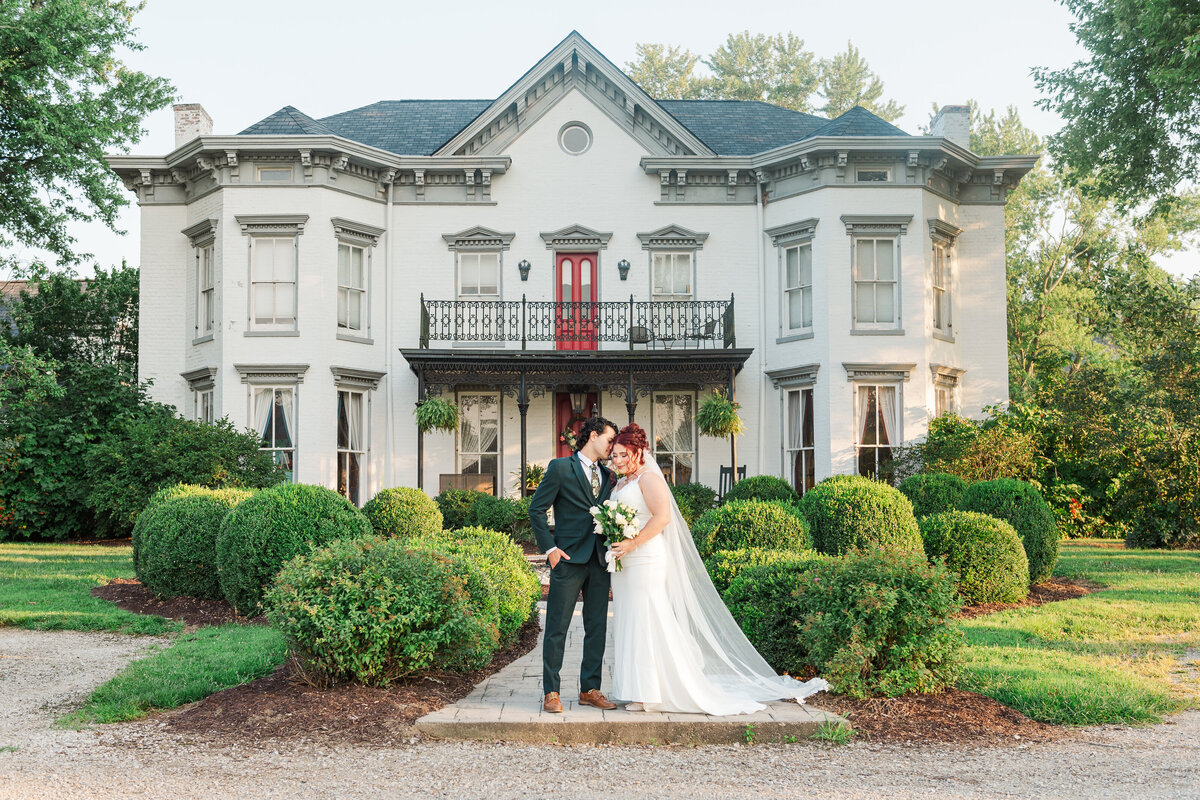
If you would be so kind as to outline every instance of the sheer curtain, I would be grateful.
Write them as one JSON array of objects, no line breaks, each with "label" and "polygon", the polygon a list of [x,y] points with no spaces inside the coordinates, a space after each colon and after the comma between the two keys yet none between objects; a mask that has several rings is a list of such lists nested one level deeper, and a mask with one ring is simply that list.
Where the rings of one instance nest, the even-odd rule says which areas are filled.
[{"label": "sheer curtain", "polygon": [[862,386],[858,390],[858,445],[868,444],[865,440],[866,438],[867,424],[870,405],[870,393],[875,387]]},{"label": "sheer curtain", "polygon": [[363,394],[351,391],[347,396],[349,401],[347,405],[348,419],[349,424],[348,449],[355,452],[362,451],[364,434],[363,427]]},{"label": "sheer curtain", "polygon": [[883,425],[883,429],[878,439],[879,444],[885,444],[892,445],[897,443],[895,439],[898,422],[897,418],[896,387],[882,386],[878,388],[878,402]]},{"label": "sheer curtain", "polygon": [[267,427],[274,401],[274,389],[254,389],[254,429],[269,446],[274,446]]}]

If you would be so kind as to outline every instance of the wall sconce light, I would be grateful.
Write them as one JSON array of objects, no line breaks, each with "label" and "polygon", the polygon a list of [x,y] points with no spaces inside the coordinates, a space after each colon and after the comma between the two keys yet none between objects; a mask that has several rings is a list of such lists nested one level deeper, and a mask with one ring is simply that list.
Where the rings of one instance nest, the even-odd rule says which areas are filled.
[{"label": "wall sconce light", "polygon": [[519,262],[518,267],[522,281],[527,281],[531,266],[530,261],[523,259]]},{"label": "wall sconce light", "polygon": [[630,262],[626,259],[621,259],[617,264],[620,276],[620,280],[625,281],[627,279],[630,268]]}]

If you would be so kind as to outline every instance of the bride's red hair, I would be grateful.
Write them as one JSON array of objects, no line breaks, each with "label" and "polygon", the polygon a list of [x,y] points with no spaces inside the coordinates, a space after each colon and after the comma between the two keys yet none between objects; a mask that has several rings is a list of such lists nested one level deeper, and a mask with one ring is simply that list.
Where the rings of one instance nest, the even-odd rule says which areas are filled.
[{"label": "bride's red hair", "polygon": [[614,439],[614,444],[622,444],[627,448],[633,450],[640,457],[643,451],[648,448],[648,441],[646,433],[639,425],[633,423],[623,428],[622,428]]}]

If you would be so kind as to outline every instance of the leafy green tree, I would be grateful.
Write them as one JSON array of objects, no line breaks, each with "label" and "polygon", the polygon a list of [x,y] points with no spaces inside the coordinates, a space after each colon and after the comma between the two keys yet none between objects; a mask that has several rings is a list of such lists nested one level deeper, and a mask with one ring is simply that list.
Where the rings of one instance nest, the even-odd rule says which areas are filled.
[{"label": "leafy green tree", "polygon": [[1078,19],[1070,28],[1090,57],[1061,70],[1035,69],[1036,83],[1045,94],[1042,106],[1062,116],[1066,125],[1050,140],[1051,151],[1067,175],[1099,196],[1115,198],[1125,209],[1152,200],[1160,207],[1172,203],[1179,187],[1200,175],[1200,52],[1200,5],[1193,0],[1060,0]]},{"label": "leafy green tree", "polygon": [[705,85],[708,81],[695,73],[700,58],[689,50],[671,45],[638,43],[636,47],[636,60],[626,63],[626,71],[637,84],[654,99],[695,99],[705,95]]},{"label": "leafy green tree", "polygon": [[759,34],[753,35],[748,31],[729,35],[725,43],[703,62],[712,72],[712,81],[704,85],[704,95],[714,99],[761,100],[798,111],[811,111],[811,97],[816,90],[820,79],[820,65],[813,53],[805,49],[803,40],[790,33],[773,35]]},{"label": "leafy green tree", "polygon": [[119,57],[122,51],[144,49],[136,39],[133,18],[145,4],[128,0],[6,0],[0,4],[0,248],[18,243],[46,249],[68,263],[77,258],[67,222],[99,219],[114,230],[119,209],[128,202],[123,188],[104,160],[106,152],[126,150],[143,135],[142,120],[149,113],[170,104],[174,91],[169,82],[128,68]]},{"label": "leafy green tree", "polygon": [[870,68],[858,49],[848,42],[846,51],[822,62],[821,68],[820,92],[826,102],[819,110],[827,117],[834,118],[856,106],[860,106],[888,121],[894,121],[903,114],[904,108],[893,100],[881,101],[885,87],[882,81]]}]

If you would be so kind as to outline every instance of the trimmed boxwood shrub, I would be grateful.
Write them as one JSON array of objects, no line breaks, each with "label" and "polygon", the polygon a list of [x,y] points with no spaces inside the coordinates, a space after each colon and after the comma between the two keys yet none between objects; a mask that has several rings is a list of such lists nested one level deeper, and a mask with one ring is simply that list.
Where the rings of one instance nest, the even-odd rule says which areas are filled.
[{"label": "trimmed boxwood shrub", "polygon": [[511,533],[515,529],[521,510],[519,501],[507,498],[482,494],[469,506],[465,515],[465,525],[459,527],[478,527],[500,532]]},{"label": "trimmed boxwood shrub", "polygon": [[836,692],[859,698],[873,695],[896,696],[911,692],[937,692],[952,684],[958,672],[962,633],[948,623],[960,607],[951,572],[941,565],[931,565],[916,555],[880,550],[799,564],[780,563],[746,570],[735,579],[726,594],[726,603],[752,643],[775,669],[797,675],[821,674]]},{"label": "trimmed boxwood shrub", "polygon": [[914,514],[918,519],[928,515],[957,510],[969,485],[961,477],[945,473],[920,473],[907,478],[897,488],[908,497],[913,506]]},{"label": "trimmed boxwood shrub", "polygon": [[225,598],[240,614],[249,615],[259,612],[263,591],[285,562],[297,555],[305,554],[336,539],[371,535],[371,526],[367,518],[344,497],[325,487],[301,484],[288,484],[261,491],[232,510],[222,522],[216,548],[220,584]]},{"label": "trimmed boxwood shrub", "polygon": [[705,567],[718,593],[723,595],[737,576],[748,569],[771,564],[788,563],[805,563],[825,557],[810,550],[797,551],[756,548],[743,548],[731,550],[719,550],[712,553],[705,561]]},{"label": "trimmed boxwood shrub", "polygon": [[507,645],[514,641],[520,629],[536,612],[536,604],[541,598],[541,586],[536,572],[525,559],[523,551],[504,533],[477,527],[470,527],[452,531],[444,531],[410,540],[411,547],[431,547],[454,556],[468,559],[482,571],[490,581],[498,603],[498,625],[501,644]]},{"label": "trimmed boxwood shrub", "polygon": [[698,483],[688,483],[686,484],[671,485],[671,490],[675,500],[686,523],[691,526],[698,517],[716,505],[716,491],[709,487]]},{"label": "trimmed boxwood shrub", "polygon": [[905,553],[923,554],[922,542],[911,504],[907,497],[890,485],[861,476],[838,476],[818,483],[801,498],[799,508],[809,523],[814,549],[830,555],[839,555],[852,551],[884,549]]},{"label": "trimmed boxwood shrub", "polygon": [[367,537],[339,541],[288,561],[266,593],[265,602],[272,623],[286,636],[293,652],[308,669],[332,679],[352,679],[368,685],[385,686],[400,678],[426,671],[467,671],[485,666],[495,652],[497,632],[494,622],[478,612],[490,584],[469,562],[432,551],[412,548],[403,540]]},{"label": "trimmed boxwood shrub", "polygon": [[216,564],[216,540],[222,521],[232,508],[253,495],[251,491],[239,489],[199,489],[152,505],[139,516],[137,525],[142,527],[142,538],[139,580],[159,597],[190,596],[208,599],[222,599]]},{"label": "trimmed boxwood shrub", "polygon": [[756,475],[737,482],[724,495],[723,502],[750,499],[769,501],[783,501],[787,503],[794,503],[798,500],[798,496],[794,488],[786,481],[778,477],[769,475]]},{"label": "trimmed boxwood shrub", "polygon": [[1017,532],[1007,522],[976,512],[951,511],[924,517],[919,524],[927,556],[930,560],[943,558],[947,567],[957,575],[956,585],[959,595],[969,604],[1018,602],[1028,596],[1029,570],[1027,557]]},{"label": "trimmed boxwood shrub", "polygon": [[1029,482],[1006,478],[972,484],[964,495],[961,506],[962,510],[983,513],[1006,521],[1015,529],[1023,544],[1029,563],[1029,577],[1032,584],[1042,583],[1051,576],[1058,554],[1059,535],[1053,513],[1039,491]]},{"label": "trimmed boxwood shrub", "polygon": [[467,525],[467,515],[471,507],[478,498],[489,496],[487,493],[474,490],[460,489],[446,489],[434,498],[443,516],[443,528],[450,530],[458,529]]},{"label": "trimmed boxwood shrub", "polygon": [[396,487],[380,491],[362,509],[377,535],[385,537],[398,537],[402,538],[441,531],[443,523],[442,514],[436,502],[420,489],[404,487]]},{"label": "trimmed boxwood shrub", "polygon": [[789,550],[804,550],[811,546],[807,524],[802,517],[775,503],[756,500],[744,500],[727,503],[700,516],[691,528],[695,544],[703,558],[718,550],[730,550],[754,547],[759,548]]},{"label": "trimmed boxwood shrub", "polygon": [[145,506],[139,514],[132,531],[132,558],[136,577],[142,581],[141,564],[146,527],[147,523],[141,522],[141,516],[152,510],[156,506],[174,498],[191,495],[200,494],[210,491],[207,487],[191,484],[178,483],[158,490],[151,495]]}]

